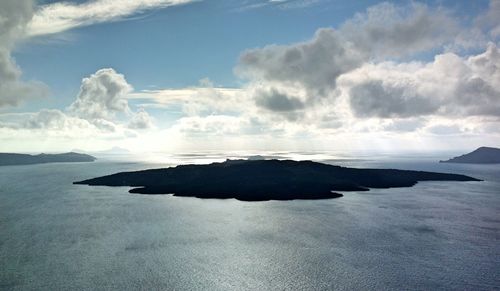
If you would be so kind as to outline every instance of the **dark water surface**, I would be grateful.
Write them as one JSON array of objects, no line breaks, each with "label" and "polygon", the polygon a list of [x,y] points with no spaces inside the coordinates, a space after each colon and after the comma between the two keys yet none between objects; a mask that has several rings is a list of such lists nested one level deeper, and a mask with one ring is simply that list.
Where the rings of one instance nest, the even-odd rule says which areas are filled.
[{"label": "dark water surface", "polygon": [[298,201],[241,202],[234,200],[206,200],[166,195],[151,196],[127,194],[128,188],[94,187],[70,184],[75,181],[127,170],[154,168],[162,166],[142,163],[106,162],[0,167],[0,290],[43,290],[122,289],[162,290],[169,289],[196,290],[307,290],[415,289],[424,290],[447,289],[488,290],[500,289],[500,165],[468,165],[438,164],[432,159],[416,161],[408,159],[374,159],[359,161],[346,159],[336,162],[348,166],[411,169],[460,173],[487,180],[482,182],[425,182],[409,188],[344,193],[345,197],[331,200]]}]

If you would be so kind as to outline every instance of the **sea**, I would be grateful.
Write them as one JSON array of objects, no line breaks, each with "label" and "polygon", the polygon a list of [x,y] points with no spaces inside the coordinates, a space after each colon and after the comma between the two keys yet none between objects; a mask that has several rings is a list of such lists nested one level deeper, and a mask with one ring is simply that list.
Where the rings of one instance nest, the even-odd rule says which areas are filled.
[{"label": "sea", "polygon": [[61,163],[0,167],[0,290],[500,290],[500,164],[480,165],[438,163],[441,156],[366,156],[353,158],[318,152],[281,152],[262,154],[268,158],[309,159],[326,163],[359,168],[388,168],[460,173],[484,180],[479,182],[421,182],[410,188],[377,189],[366,192],[345,192],[343,197],[335,199],[252,202],[159,195],[130,194],[127,187],[73,185],[72,182],[118,172],[156,168],[192,163],[207,163],[233,158],[246,158],[244,154],[205,153],[166,155],[153,158],[103,157],[92,163]]}]

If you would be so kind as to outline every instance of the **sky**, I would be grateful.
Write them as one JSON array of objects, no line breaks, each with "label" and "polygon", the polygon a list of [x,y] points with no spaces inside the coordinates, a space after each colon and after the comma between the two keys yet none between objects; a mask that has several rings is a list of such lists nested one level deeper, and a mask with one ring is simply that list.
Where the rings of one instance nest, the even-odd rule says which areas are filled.
[{"label": "sky", "polygon": [[118,146],[134,152],[263,151],[415,152],[419,151],[470,150],[480,146],[500,146],[500,0],[452,1],[398,1],[280,0],[112,0],[60,1],[4,0],[0,3],[0,152],[56,152],[74,150],[96,151]]}]

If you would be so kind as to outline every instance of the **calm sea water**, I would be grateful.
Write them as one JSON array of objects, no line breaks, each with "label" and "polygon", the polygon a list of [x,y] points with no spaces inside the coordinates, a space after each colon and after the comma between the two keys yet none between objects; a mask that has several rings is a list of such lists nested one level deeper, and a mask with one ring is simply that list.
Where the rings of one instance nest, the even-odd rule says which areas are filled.
[{"label": "calm sea water", "polygon": [[[326,155],[306,155],[300,156],[349,166],[412,169],[461,173],[484,179],[484,182],[427,182],[408,188],[345,193],[343,198],[329,200],[297,201],[242,202],[234,200],[206,200],[166,195],[151,196],[128,194],[128,188],[94,187],[70,184],[75,181],[121,171],[161,167],[167,165],[136,162],[101,161],[93,163],[54,164],[0,167],[0,290],[96,290],[115,289],[170,290],[364,290],[368,289],[419,290],[452,289],[487,290],[500,289],[500,165],[457,165],[436,163],[434,158],[422,158],[418,160],[374,157],[361,160],[332,160]],[[224,159],[218,155],[209,156],[186,155],[176,157],[175,163]]]}]

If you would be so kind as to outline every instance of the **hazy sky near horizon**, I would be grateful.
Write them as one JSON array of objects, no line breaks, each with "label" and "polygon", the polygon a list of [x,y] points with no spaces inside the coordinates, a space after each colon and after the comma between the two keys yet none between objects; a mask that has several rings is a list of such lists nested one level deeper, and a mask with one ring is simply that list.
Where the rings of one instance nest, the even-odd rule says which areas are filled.
[{"label": "hazy sky near horizon", "polygon": [[222,1],[200,0],[119,0],[55,1],[5,0],[0,2],[0,151],[15,152],[67,151],[73,149],[98,150],[119,146],[134,151],[270,150],[415,151],[471,149],[481,145],[500,146],[500,0],[454,1],[422,1],[246,0]]}]

